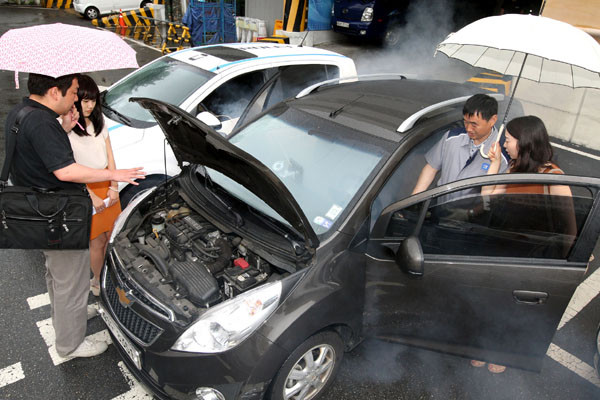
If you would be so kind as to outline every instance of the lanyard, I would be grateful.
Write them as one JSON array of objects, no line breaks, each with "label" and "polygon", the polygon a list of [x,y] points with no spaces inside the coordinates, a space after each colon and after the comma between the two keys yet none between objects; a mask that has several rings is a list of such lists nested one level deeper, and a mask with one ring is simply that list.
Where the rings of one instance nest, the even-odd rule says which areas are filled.
[{"label": "lanyard", "polygon": [[479,152],[479,148],[477,148],[477,149],[470,157],[467,161],[464,167],[463,166],[463,170],[473,162],[473,161],[477,156]]}]

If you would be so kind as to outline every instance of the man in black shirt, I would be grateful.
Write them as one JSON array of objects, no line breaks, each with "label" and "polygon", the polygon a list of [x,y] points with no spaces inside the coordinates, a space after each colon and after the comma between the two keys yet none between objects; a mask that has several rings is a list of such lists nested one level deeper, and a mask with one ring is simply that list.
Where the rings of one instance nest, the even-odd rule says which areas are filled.
[{"label": "man in black shirt", "polygon": [[[5,132],[9,132],[15,121],[17,113],[26,105],[34,108],[21,121],[10,171],[10,179],[14,185],[54,189],[59,188],[83,188],[84,184],[110,180],[128,182],[136,185],[135,179],[143,179],[145,174],[140,168],[123,170],[93,169],[75,163],[72,150],[65,129],[70,130],[77,119],[68,114],[74,110],[74,103],[77,99],[78,84],[76,75],[72,75],[55,78],[30,73],[28,84],[30,96],[26,98],[9,113],[6,122]],[[51,303],[51,314],[56,336],[55,350],[60,357],[90,357],[101,353],[107,349],[106,342],[96,342],[85,338],[88,314],[87,302],[89,290],[89,250],[49,250],[44,252],[46,259],[46,280]],[[64,114],[62,127],[56,118]]]}]

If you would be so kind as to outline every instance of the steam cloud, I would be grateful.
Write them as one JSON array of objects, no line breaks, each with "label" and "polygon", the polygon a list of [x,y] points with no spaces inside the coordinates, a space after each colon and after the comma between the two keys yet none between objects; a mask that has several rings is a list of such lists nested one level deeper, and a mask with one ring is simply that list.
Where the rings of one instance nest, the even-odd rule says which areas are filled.
[{"label": "steam cloud", "polygon": [[454,21],[454,0],[421,0],[411,2],[406,14],[406,23],[395,27],[400,36],[400,41],[397,45],[379,50],[366,51],[354,57],[359,74],[395,73],[414,74],[422,78],[430,78],[462,82],[473,75],[465,65],[448,59],[445,55],[439,54],[434,59],[435,48],[450,33],[456,30],[456,25]]}]

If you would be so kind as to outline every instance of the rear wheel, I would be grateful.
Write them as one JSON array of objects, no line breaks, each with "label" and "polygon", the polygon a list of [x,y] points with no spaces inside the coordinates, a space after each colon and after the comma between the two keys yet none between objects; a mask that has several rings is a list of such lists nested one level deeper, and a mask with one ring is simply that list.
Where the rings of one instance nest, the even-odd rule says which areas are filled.
[{"label": "rear wheel", "polygon": [[344,343],[336,333],[327,331],[319,333],[309,338],[294,350],[283,365],[274,380],[269,392],[271,400],[309,400],[317,398],[329,387],[338,369],[343,356]]},{"label": "rear wheel", "polygon": [[95,19],[99,17],[99,10],[95,7],[91,6],[87,8],[86,8],[84,12],[86,18],[91,19],[89,20]]},{"label": "rear wheel", "polygon": [[140,8],[143,8],[148,6],[154,3],[150,0],[146,0],[141,2]]}]

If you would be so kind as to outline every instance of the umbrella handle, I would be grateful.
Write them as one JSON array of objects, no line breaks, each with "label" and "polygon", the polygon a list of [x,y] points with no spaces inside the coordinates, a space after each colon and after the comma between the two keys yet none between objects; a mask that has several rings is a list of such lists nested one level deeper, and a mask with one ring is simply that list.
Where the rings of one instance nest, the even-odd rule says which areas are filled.
[{"label": "umbrella handle", "polygon": [[[505,128],[504,122],[498,131],[497,135],[492,145],[492,146],[496,143],[498,143]],[[483,158],[488,159],[489,159],[488,155],[484,153],[484,147],[483,144],[480,148],[480,153]]]}]

